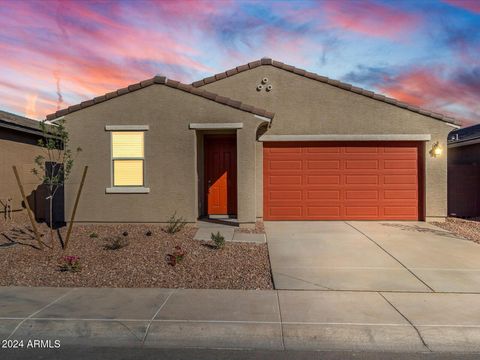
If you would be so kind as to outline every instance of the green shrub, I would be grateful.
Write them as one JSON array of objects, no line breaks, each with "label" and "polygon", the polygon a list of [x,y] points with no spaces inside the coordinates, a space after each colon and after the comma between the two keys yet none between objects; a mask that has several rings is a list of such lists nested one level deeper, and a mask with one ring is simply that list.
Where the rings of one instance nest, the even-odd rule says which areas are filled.
[{"label": "green shrub", "polygon": [[106,243],[104,247],[107,250],[117,250],[125,247],[129,245],[129,241],[128,238],[119,236],[111,236],[113,237],[108,237],[105,239]]},{"label": "green shrub", "polygon": [[174,212],[167,222],[167,226],[165,227],[165,231],[170,234],[174,234],[180,231],[185,227],[186,223],[184,218],[182,217],[178,217],[176,213],[177,212]]},{"label": "green shrub", "polygon": [[224,247],[225,243],[225,239],[223,235],[219,232],[215,233],[217,234],[212,233],[211,236],[211,238],[215,245],[217,249],[220,249]]},{"label": "green shrub", "polygon": [[92,232],[89,236],[91,238],[98,238],[98,234],[96,232]]}]

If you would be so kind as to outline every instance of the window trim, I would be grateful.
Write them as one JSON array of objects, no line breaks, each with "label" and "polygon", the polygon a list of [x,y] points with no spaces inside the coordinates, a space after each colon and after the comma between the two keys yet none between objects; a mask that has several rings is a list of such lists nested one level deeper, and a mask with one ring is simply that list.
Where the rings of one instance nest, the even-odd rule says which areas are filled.
[{"label": "window trim", "polygon": [[[110,187],[106,187],[105,193],[150,193],[150,188],[146,186],[146,164],[145,141],[145,132],[149,130],[149,125],[106,125],[105,130],[109,132],[110,150]],[[133,157],[125,157],[113,158],[113,132],[139,132],[143,133],[143,158]],[[143,163],[143,184],[134,186],[128,185],[123,186],[121,185],[114,185],[114,160],[141,160]]]}]

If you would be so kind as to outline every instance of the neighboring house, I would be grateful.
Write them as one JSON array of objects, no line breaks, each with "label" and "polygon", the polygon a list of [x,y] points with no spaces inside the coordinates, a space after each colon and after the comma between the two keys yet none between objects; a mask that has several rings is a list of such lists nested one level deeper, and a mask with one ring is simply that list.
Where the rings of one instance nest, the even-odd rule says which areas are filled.
[{"label": "neighboring house", "polygon": [[448,133],[457,126],[452,119],[377,94],[268,59],[262,59],[187,85],[158,76],[57,112],[47,117],[51,120],[64,118],[71,137],[72,147],[80,146],[84,150],[79,157],[66,192],[67,213],[71,211],[83,164],[90,167],[77,214],[78,222],[165,222],[174,211],[191,223],[203,216],[236,217],[240,224],[250,224],[261,218],[268,220],[415,220],[445,219],[447,213],[447,166],[446,141]]},{"label": "neighboring house", "polygon": [[39,179],[32,174],[31,170],[34,166],[34,158],[38,155],[42,154],[42,149],[38,145],[38,141],[42,136],[42,132],[39,126],[39,122],[34,120],[10,113],[0,110],[0,212],[4,214],[9,198],[12,212],[24,209],[22,197],[12,169],[13,164],[17,167],[29,202],[33,210],[40,212],[35,200],[36,196],[35,192],[39,184]]},{"label": "neighboring house", "polygon": [[448,150],[449,154],[448,161],[448,212],[450,216],[465,217],[480,217],[480,124],[452,131],[448,137]]}]

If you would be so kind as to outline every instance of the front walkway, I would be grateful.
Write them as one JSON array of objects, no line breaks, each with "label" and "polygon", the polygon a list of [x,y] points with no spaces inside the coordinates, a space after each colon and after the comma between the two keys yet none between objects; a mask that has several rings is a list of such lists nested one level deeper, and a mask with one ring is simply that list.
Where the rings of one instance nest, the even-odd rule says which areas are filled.
[{"label": "front walkway", "polygon": [[62,346],[175,347],[295,350],[349,350],[423,352],[480,352],[480,294],[391,293],[387,292],[307,291],[176,290],[170,289],[68,288],[40,288],[0,287],[0,338],[14,340],[60,340]]},{"label": "front walkway", "polygon": [[430,224],[422,222],[353,222],[333,221],[315,222],[266,222],[265,226],[275,288],[293,290],[344,290],[377,291],[434,292],[455,292],[480,293],[480,245],[463,239]]}]

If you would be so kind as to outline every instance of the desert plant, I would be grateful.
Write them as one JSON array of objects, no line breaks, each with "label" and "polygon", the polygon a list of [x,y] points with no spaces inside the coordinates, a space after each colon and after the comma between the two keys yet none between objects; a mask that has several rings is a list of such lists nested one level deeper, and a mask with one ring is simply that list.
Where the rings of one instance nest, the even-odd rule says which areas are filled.
[{"label": "desert plant", "polygon": [[220,249],[224,247],[225,243],[225,239],[223,235],[219,232],[215,233],[217,234],[213,233],[211,234],[211,238],[215,245],[217,249]]},{"label": "desert plant", "polygon": [[184,218],[182,217],[178,217],[176,213],[177,212],[174,212],[167,222],[167,227],[166,225],[165,231],[170,234],[174,234],[180,231],[185,227],[186,223]]},{"label": "desert plant", "polygon": [[47,200],[49,201],[49,216],[50,240],[53,246],[53,200],[58,190],[64,185],[72,171],[75,156],[82,150],[78,147],[74,153],[69,146],[69,134],[66,129],[64,120],[60,120],[53,123],[48,123],[45,121],[40,122],[40,127],[42,131],[42,138],[38,141],[38,145],[44,150],[44,154],[36,156],[34,160],[35,166],[31,171],[34,175],[38,177],[45,186],[48,192]]},{"label": "desert plant", "polygon": [[63,256],[59,261],[59,267],[60,271],[65,272],[78,272],[81,270],[81,266],[80,259],[78,256]]},{"label": "desert plant", "polygon": [[91,232],[93,233],[90,233],[89,237],[92,238],[98,238],[98,234],[95,232]]},{"label": "desert plant", "polygon": [[169,254],[167,254],[166,259],[168,264],[172,266],[174,266],[179,263],[183,260],[187,252],[180,247],[178,245],[174,247],[174,249],[173,253]]},{"label": "desert plant", "polygon": [[129,235],[130,234],[126,231],[125,231],[121,234],[125,237]]},{"label": "desert plant", "polygon": [[147,236],[152,236],[152,231],[148,230],[145,234]]},{"label": "desert plant", "polygon": [[117,250],[125,247],[129,245],[129,241],[126,237],[116,236],[111,236],[113,237],[108,237],[105,239],[106,245],[105,243],[104,248],[107,250]]}]

